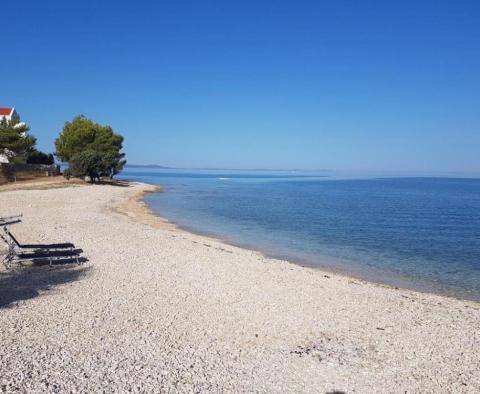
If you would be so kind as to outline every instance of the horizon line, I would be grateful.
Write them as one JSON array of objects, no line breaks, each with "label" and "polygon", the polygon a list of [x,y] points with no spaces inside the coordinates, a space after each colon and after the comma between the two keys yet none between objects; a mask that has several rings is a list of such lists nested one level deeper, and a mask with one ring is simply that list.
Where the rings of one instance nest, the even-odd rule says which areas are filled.
[{"label": "horizon line", "polygon": [[397,175],[408,174],[420,176],[420,174],[431,174],[431,176],[453,175],[462,176],[469,176],[480,177],[480,170],[467,171],[463,170],[385,170],[379,169],[375,170],[369,169],[360,169],[356,170],[352,169],[345,169],[341,170],[335,169],[314,169],[292,168],[246,168],[224,167],[174,167],[155,164],[130,164],[126,163],[125,168],[150,168],[168,170],[192,170],[215,171],[257,171],[302,172],[315,172],[345,174],[388,174]]}]

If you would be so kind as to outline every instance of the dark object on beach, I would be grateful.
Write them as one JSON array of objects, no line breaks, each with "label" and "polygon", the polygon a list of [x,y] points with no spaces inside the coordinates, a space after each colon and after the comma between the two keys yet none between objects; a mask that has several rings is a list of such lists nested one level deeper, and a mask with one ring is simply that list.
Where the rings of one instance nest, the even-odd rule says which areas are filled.
[{"label": "dark object on beach", "polygon": [[61,249],[70,249],[75,247],[73,243],[68,243],[46,244],[20,244],[18,241],[8,229],[7,227],[4,227],[4,231],[7,236],[7,238],[10,238],[16,246],[20,249],[41,249],[43,250],[48,249],[52,250]]},{"label": "dark object on beach", "polygon": [[21,215],[17,215],[2,217],[0,217],[0,226],[10,225],[11,224],[15,224],[21,222],[21,219],[19,219],[23,216],[20,214]]},{"label": "dark object on beach", "polygon": [[26,260],[34,260],[32,259],[41,260],[46,260],[50,261],[51,257],[57,260],[72,259],[77,260],[80,255],[82,251],[81,249],[69,249],[65,250],[59,250],[43,251],[41,250],[32,252],[28,252],[20,253],[16,254],[17,259]]},{"label": "dark object on beach", "polygon": [[79,265],[81,261],[80,259],[81,249],[76,249],[73,243],[40,244],[21,244],[8,229],[6,225],[0,237],[4,240],[8,247],[7,255],[4,259],[4,264],[9,269],[12,262],[19,262],[28,260],[36,262],[39,261],[48,261],[50,265],[55,261],[75,260]]}]

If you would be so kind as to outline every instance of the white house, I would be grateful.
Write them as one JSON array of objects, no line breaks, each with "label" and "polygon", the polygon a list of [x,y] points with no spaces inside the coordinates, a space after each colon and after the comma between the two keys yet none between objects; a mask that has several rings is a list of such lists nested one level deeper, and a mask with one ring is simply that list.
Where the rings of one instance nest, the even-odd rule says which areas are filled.
[{"label": "white house", "polygon": [[[14,107],[0,107],[0,122],[4,119],[8,121],[14,121],[19,122],[20,120],[19,114],[17,112]],[[11,152],[3,151],[5,152],[0,152],[0,163],[9,163],[9,156],[11,156],[12,152]],[[13,127],[19,127],[25,125],[22,123],[16,123],[18,124]],[[25,136],[25,133],[22,134]]]},{"label": "white house", "polygon": [[8,121],[14,120],[18,121],[21,119],[20,118],[15,108],[11,107],[0,107],[0,121],[4,119],[4,118]]}]

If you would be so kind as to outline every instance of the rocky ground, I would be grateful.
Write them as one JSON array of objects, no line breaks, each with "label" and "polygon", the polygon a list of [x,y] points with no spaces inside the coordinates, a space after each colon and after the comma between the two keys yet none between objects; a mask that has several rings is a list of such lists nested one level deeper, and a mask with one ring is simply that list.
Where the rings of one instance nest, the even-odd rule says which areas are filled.
[{"label": "rocky ground", "polygon": [[136,200],[149,186],[137,184],[127,187],[103,185],[34,190],[13,190],[0,192],[0,216],[22,212],[25,220],[11,228],[20,240],[40,242],[69,241],[82,248],[89,261],[82,265],[28,266],[0,272],[0,389],[4,392],[181,392],[356,393],[480,393],[480,307],[478,303],[390,288],[267,258],[258,253],[224,244],[220,241],[182,231],[150,215]]}]

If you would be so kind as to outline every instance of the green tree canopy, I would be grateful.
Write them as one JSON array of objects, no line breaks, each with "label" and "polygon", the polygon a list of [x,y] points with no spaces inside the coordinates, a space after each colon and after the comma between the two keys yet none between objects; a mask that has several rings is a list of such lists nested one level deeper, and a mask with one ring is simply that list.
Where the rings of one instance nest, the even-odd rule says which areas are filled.
[{"label": "green tree canopy", "polygon": [[32,150],[36,143],[36,138],[26,133],[30,130],[25,123],[20,123],[20,119],[13,119],[8,121],[4,116],[0,122],[0,153],[4,153],[11,157],[24,156],[28,151]]},{"label": "green tree canopy", "polygon": [[56,152],[56,156],[61,160],[69,163],[70,173],[74,176],[89,176],[92,180],[101,176],[105,176],[112,177],[121,171],[126,162],[124,159],[125,154],[121,152],[123,141],[123,136],[114,132],[110,126],[103,126],[81,115],[76,117],[71,121],[65,123],[63,130],[55,141]]},{"label": "green tree canopy", "polygon": [[53,154],[49,154],[39,151],[36,149],[32,149],[27,152],[26,157],[26,162],[29,164],[40,164],[51,165],[55,162]]},{"label": "green tree canopy", "polygon": [[99,177],[103,170],[102,154],[98,151],[94,149],[88,148],[73,155],[69,163],[69,168],[71,176],[84,176],[86,175],[90,177],[91,181],[93,181]]}]

